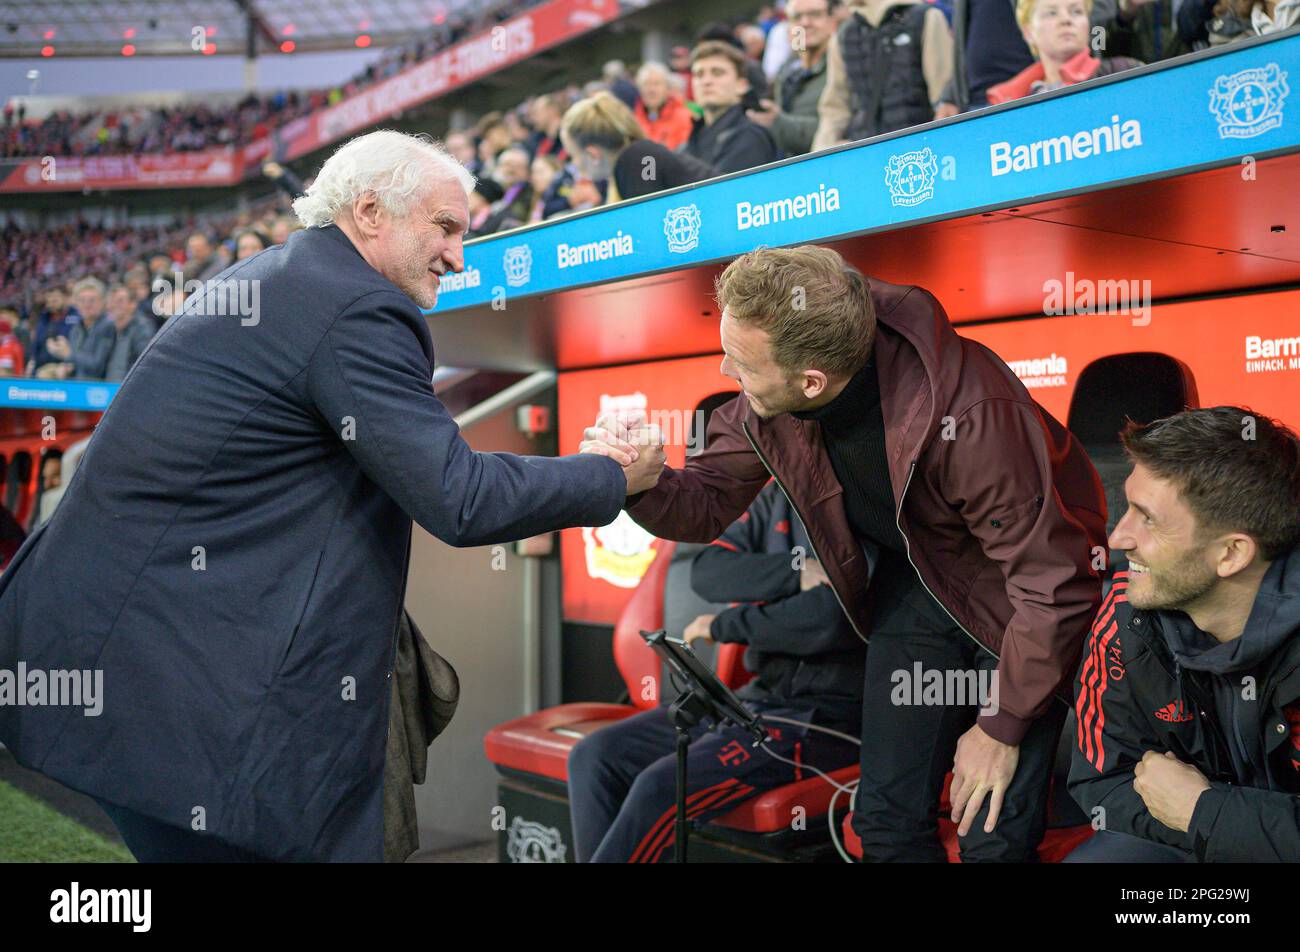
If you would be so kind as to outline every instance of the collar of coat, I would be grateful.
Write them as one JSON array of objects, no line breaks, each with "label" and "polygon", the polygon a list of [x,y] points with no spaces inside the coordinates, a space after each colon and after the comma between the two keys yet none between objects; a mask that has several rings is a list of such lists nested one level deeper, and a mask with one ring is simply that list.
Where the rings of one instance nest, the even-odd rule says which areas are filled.
[{"label": "collar of coat", "polygon": [[[1013,78],[989,88],[987,95],[990,104],[999,104],[1029,95],[1032,85],[1045,79],[1045,72],[1040,59],[1036,61]],[[1077,84],[1093,77],[1101,67],[1101,59],[1092,56],[1085,48],[1061,66],[1061,77],[1065,86]]]}]

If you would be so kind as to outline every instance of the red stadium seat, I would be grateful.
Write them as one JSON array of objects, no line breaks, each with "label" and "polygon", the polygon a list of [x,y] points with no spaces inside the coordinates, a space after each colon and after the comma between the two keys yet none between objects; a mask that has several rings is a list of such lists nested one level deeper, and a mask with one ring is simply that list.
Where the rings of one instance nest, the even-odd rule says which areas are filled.
[{"label": "red stadium seat", "polygon": [[[615,628],[613,646],[614,661],[628,689],[629,704],[585,702],[555,706],[505,722],[487,733],[484,744],[487,757],[496,766],[566,781],[568,753],[582,737],[604,726],[655,706],[656,698],[646,698],[642,686],[646,677],[659,680],[659,658],[645,644],[639,633],[662,628],[664,586],[676,543],[669,541],[659,541],[655,557],[625,607]],[[743,648],[737,645],[722,645],[718,657],[718,674],[730,687],[737,687],[749,678],[742,664]]]},{"label": "red stadium seat", "polygon": [[[633,703],[617,704],[594,702],[569,703],[528,714],[496,726],[484,738],[486,756],[499,770],[517,780],[520,774],[566,783],[568,754],[583,736],[655,705],[656,699],[643,699],[643,678],[659,678],[659,660],[640,637],[640,630],[655,630],[663,626],[664,586],[676,544],[660,540],[655,557],[623,611],[615,627],[613,643],[614,660]],[[788,831],[795,807],[803,807],[807,819],[825,815],[835,789],[818,776],[811,775],[802,780],[769,791],[742,804],[713,823],[739,833],[767,834]],[[718,645],[716,670],[721,681],[737,689],[752,676],[743,666],[743,645]],[[856,765],[830,774],[841,784],[857,777]]]}]

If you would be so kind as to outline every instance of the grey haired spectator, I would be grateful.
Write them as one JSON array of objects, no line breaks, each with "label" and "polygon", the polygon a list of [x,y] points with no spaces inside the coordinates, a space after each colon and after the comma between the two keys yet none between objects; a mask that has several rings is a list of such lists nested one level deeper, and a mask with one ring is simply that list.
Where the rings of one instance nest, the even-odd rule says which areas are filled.
[{"label": "grey haired spectator", "polygon": [[795,31],[796,49],[776,73],[773,83],[775,99],[762,99],[759,109],[747,111],[748,118],[770,130],[778,145],[788,156],[809,153],[820,119],[819,102],[826,85],[826,54],[835,29],[834,11],[838,0],[789,0],[786,9],[791,26]]}]

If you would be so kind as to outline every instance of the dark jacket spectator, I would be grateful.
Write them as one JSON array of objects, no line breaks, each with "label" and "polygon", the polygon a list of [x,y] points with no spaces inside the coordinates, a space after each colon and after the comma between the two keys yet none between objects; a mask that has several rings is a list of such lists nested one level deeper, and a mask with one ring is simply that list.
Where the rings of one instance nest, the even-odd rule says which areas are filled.
[{"label": "dark jacket spectator", "polygon": [[[1120,0],[1112,21],[1105,25],[1107,41],[1105,52],[1109,57],[1128,57],[1144,63],[1152,63],[1190,52],[1193,46],[1183,38],[1176,22],[1174,0]],[[1187,5],[1194,5],[1196,0],[1187,0]]]},{"label": "dark jacket spectator", "polygon": [[[721,23],[708,24],[696,36],[696,47],[708,43],[723,43],[734,49],[739,56],[738,69],[749,86],[742,94],[742,102],[746,109],[759,108],[762,98],[770,98],[771,93],[767,77],[760,63],[746,55],[744,45],[736,36],[731,28]],[[690,96],[695,99],[694,85],[692,81]],[[690,62],[694,62],[693,50]]]},{"label": "dark jacket spectator", "polygon": [[[819,122],[819,103],[826,84],[827,51],[836,26],[834,0],[789,0],[786,12],[798,33],[800,49],[789,53],[775,71],[772,86],[773,98],[761,100],[759,109],[749,111],[749,118],[770,130],[782,151],[789,156],[809,153]],[[787,33],[785,23],[781,23],[771,31],[784,37]]]},{"label": "dark jacket spectator", "polygon": [[711,177],[712,168],[704,163],[644,138],[641,128],[632,112],[608,92],[600,92],[575,104],[566,114],[561,134],[572,155],[579,176],[594,182],[609,180],[607,200],[611,202],[656,192]]},{"label": "dark jacket spectator", "polygon": [[109,322],[113,330],[112,343],[105,360],[101,379],[108,381],[122,381],[148,345],[157,328],[151,318],[141,316],[132,311],[126,315],[125,323]]},{"label": "dark jacket spectator", "polygon": [[776,75],[773,82],[777,112],[770,127],[770,131],[778,146],[787,155],[799,155],[809,152],[820,120],[819,102],[826,85],[826,57],[824,53],[808,67],[797,54],[786,61]]},{"label": "dark jacket spectator", "polygon": [[744,105],[736,104],[710,123],[705,119],[697,119],[684,150],[685,154],[709,165],[714,175],[721,175],[755,167],[774,161],[782,156],[771,132],[746,117]]},{"label": "dark jacket spectator", "polygon": [[724,42],[711,41],[700,44],[692,52],[691,64],[696,98],[704,114],[697,119],[683,151],[710,165],[716,176],[755,167],[780,158],[780,151],[770,131],[749,119],[742,98],[746,89],[751,88],[744,72],[745,59],[735,47]]},{"label": "dark jacket spectator", "polygon": [[101,316],[92,324],[88,325],[84,322],[74,327],[69,337],[69,342],[72,348],[70,360],[72,366],[70,375],[78,379],[97,380],[103,379],[109,356],[113,348],[117,335],[114,325],[106,316]]},{"label": "dark jacket spectator", "polygon": [[63,306],[63,291],[50,291],[47,295],[47,302],[53,301],[52,305],[41,313],[37,320],[29,356],[34,370],[58,360],[48,349],[47,344],[53,338],[69,336],[73,327],[79,323],[80,317],[76,309]]},{"label": "dark jacket spectator", "polygon": [[671,151],[664,146],[648,139],[640,139],[629,144],[619,155],[614,167],[613,177],[619,198],[633,198],[705,180],[713,176],[712,166],[688,154]]},{"label": "dark jacket spectator", "polygon": [[894,131],[931,120],[953,71],[953,38],[943,11],[919,0],[859,0],[832,39],[828,55],[826,88],[819,104],[820,122],[813,144],[814,150]]},{"label": "dark jacket spectator", "polygon": [[305,194],[306,190],[304,183],[292,170],[273,161],[267,161],[262,167],[264,175],[293,200]]}]

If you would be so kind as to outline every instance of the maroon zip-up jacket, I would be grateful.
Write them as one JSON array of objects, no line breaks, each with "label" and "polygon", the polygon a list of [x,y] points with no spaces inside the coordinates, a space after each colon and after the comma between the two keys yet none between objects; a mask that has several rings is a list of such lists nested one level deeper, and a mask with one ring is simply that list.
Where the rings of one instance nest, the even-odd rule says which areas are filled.
[{"label": "maroon zip-up jacket", "polygon": [[[980,728],[999,741],[1016,745],[1056,692],[1066,695],[1102,593],[1093,555],[1105,553],[1106,502],[1097,473],[1076,439],[1035,401],[1006,365],[983,345],[956,334],[937,299],[921,288],[869,281],[878,323],[875,341],[889,478],[909,556],[924,584],[966,633],[999,656],[998,713],[979,717]],[[870,635],[869,579],[864,554],[848,522],[843,497],[817,423],[782,414],[767,420],[757,417],[742,394],[712,414],[707,448],[680,470],[665,469],[657,487],[641,495],[628,510],[634,521],[661,538],[708,543],[739,517],[772,474],[801,517],[833,587],[860,636]]]}]

